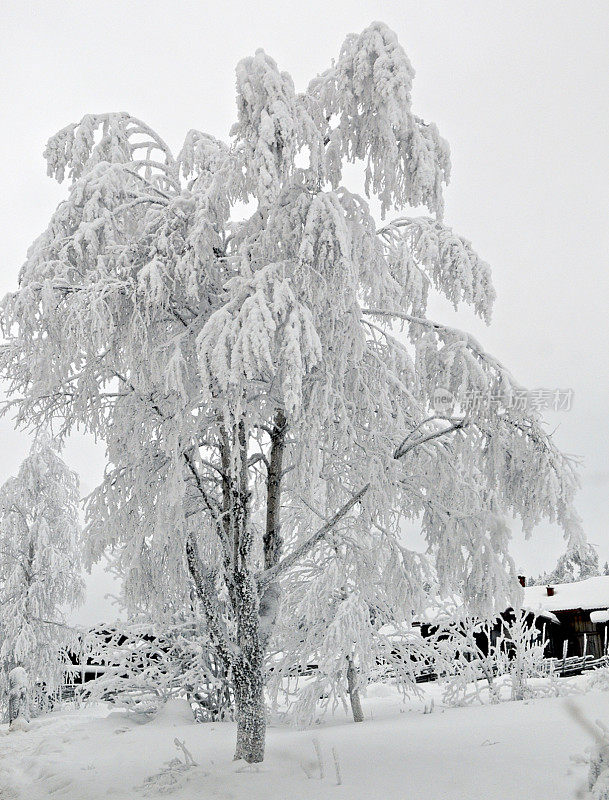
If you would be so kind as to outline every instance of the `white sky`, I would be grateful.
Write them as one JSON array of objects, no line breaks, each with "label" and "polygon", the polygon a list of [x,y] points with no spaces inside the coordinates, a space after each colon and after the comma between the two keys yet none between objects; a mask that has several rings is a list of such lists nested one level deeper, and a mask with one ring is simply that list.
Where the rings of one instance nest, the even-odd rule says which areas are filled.
[{"label": "white sky", "polygon": [[[493,322],[489,329],[466,313],[455,315],[442,303],[433,304],[429,315],[466,327],[528,387],[571,388],[576,393],[572,411],[548,416],[560,447],[583,458],[582,489],[578,504],[589,539],[597,545],[602,559],[609,558],[607,527],[609,482],[607,419],[609,400],[609,229],[606,218],[609,205],[609,4],[602,0],[545,0],[413,2],[309,2],[281,0],[249,5],[234,2],[42,0],[3,0],[0,11],[0,100],[3,122],[0,131],[0,221],[3,243],[0,265],[0,294],[15,288],[17,271],[33,238],[40,233],[67,189],[46,178],[42,152],[48,136],[88,112],[127,111],[149,122],[176,150],[191,126],[225,138],[234,119],[234,68],[238,60],[262,46],[292,76],[299,90],[337,54],[345,35],[381,18],[396,31],[417,72],[414,87],[414,111],[437,125],[452,146],[453,178],[446,194],[446,223],[468,238],[491,265],[498,296]],[[526,575],[551,568],[564,545],[556,530],[546,525],[526,544],[515,528],[513,554]],[[100,479],[104,450],[82,437],[70,442],[64,458],[79,472],[85,493]],[[0,481],[15,472],[30,443],[6,420],[0,422]],[[90,581],[88,602],[77,618],[90,621],[111,615],[103,596],[109,585],[99,569]]]}]

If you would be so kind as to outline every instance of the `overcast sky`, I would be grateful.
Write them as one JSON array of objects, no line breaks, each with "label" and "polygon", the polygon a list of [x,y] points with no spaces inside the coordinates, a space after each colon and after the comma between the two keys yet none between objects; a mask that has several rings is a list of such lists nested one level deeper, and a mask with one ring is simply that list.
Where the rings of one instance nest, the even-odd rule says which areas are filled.
[{"label": "overcast sky", "polygon": [[[127,111],[151,124],[177,151],[187,131],[194,127],[226,139],[235,115],[234,68],[238,60],[263,46],[301,89],[338,54],[344,36],[380,18],[396,31],[416,70],[413,96],[415,112],[436,124],[452,146],[453,177],[446,194],[446,222],[471,241],[492,267],[498,298],[491,328],[438,302],[431,305],[430,315],[466,327],[527,386],[574,390],[573,409],[547,416],[559,446],[583,459],[579,508],[589,540],[597,545],[602,560],[609,559],[609,447],[606,422],[609,399],[609,231],[607,213],[609,206],[609,4],[603,0],[436,2],[308,2],[289,0],[255,3],[116,0],[91,1],[1,0],[0,92],[3,123],[0,130],[0,226],[3,242],[0,264],[0,294],[13,289],[29,243],[41,232],[67,189],[46,178],[42,151],[49,135],[90,112]],[[545,525],[526,543],[515,525],[513,553],[519,568],[529,575],[551,568],[564,546],[557,529]],[[64,458],[79,472],[84,493],[98,482],[104,465],[104,448],[80,437],[69,442]],[[0,482],[16,471],[30,443],[5,420],[0,423]],[[100,571],[89,582],[89,599],[77,618],[88,622],[111,613],[102,596],[109,588]]]}]

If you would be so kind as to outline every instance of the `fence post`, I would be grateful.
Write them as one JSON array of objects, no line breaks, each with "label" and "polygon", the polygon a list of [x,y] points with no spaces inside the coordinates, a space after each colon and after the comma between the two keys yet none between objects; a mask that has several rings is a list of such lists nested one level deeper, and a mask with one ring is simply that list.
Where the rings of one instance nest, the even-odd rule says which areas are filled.
[{"label": "fence post", "polygon": [[583,669],[584,671],[586,666],[587,652],[587,633],[584,633],[583,638],[584,647],[583,650]]}]

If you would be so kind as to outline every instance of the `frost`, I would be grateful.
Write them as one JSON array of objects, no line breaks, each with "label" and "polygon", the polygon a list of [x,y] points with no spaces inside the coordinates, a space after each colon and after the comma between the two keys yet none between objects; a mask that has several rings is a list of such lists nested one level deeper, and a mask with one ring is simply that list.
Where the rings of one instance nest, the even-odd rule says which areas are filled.
[{"label": "frost", "polygon": [[[237,756],[255,762],[263,759],[265,660],[278,630],[296,632],[302,619],[311,620],[316,639],[303,638],[321,660],[333,700],[360,689],[380,651],[391,652],[391,641],[378,632],[386,622],[403,630],[429,590],[431,573],[441,592],[460,592],[471,612],[490,614],[518,593],[506,519],[519,516],[528,534],[543,518],[562,524],[568,543],[582,549],[583,535],[572,506],[577,486],[576,465],[556,448],[539,415],[513,406],[519,384],[470,334],[427,318],[428,295],[439,291],[455,306],[464,303],[488,323],[494,298],[489,267],[469,243],[442,222],[442,192],[450,171],[448,144],[411,108],[413,70],[393,31],[377,22],[346,39],[336,63],[297,94],[291,78],[261,49],[237,66],[237,118],[228,143],[191,129],[177,158],[156,131],[126,113],[89,115],[50,138],[46,153],[50,175],[71,181],[66,197],[28,253],[17,290],[3,300],[0,317],[6,342],[0,353],[17,423],[39,430],[55,420],[60,441],[80,427],[106,442],[108,463],[103,481],[88,498],[85,558],[89,564],[110,551],[113,570],[123,579],[123,599],[131,610],[165,611],[198,604],[210,643],[233,680],[238,722]],[[378,230],[366,200],[343,185],[343,168],[352,161],[362,167],[366,194],[404,215],[425,204],[431,217],[402,216]],[[419,520],[425,553],[413,554],[399,547],[403,522]],[[493,406],[467,407],[475,392],[497,398]],[[285,658],[304,651],[288,637]],[[438,392],[452,397],[443,410],[434,405]],[[306,593],[309,585],[318,587],[321,607]],[[381,602],[371,621],[372,586]]]}]

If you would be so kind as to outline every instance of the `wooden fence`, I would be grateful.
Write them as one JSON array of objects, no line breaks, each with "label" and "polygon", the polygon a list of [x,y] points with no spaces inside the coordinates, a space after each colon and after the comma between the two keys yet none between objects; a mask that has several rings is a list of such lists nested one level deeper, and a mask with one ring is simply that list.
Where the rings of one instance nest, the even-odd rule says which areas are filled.
[{"label": "wooden fence", "polygon": [[559,676],[564,677],[581,674],[582,672],[599,668],[609,666],[609,656],[606,655],[596,658],[590,654],[585,656],[577,656],[558,658],[552,658],[544,659],[544,672],[551,673],[552,671]]}]

